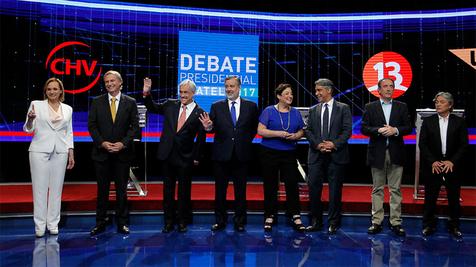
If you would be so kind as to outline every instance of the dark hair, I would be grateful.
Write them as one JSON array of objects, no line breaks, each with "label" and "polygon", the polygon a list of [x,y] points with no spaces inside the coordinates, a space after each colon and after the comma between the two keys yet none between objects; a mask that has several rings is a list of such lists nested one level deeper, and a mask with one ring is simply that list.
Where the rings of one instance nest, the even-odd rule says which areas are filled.
[{"label": "dark hair", "polygon": [[329,79],[325,78],[321,78],[315,81],[315,83],[316,86],[321,86],[326,88],[332,92],[334,90],[334,86],[333,82]]},{"label": "dark hair", "polygon": [[286,83],[282,83],[280,84],[279,84],[275,90],[275,94],[276,96],[281,95],[284,90],[288,88],[290,88],[292,91],[292,86],[290,84]]},{"label": "dark hair", "polygon": [[378,81],[378,88],[381,88],[381,83],[386,80],[388,80],[392,82],[393,86],[395,86],[395,81],[393,79],[386,77],[388,78],[383,78]]},{"label": "dark hair", "polygon": [[230,76],[228,76],[225,78],[225,82],[229,80],[234,79],[237,81],[239,87],[241,87],[241,80],[238,76],[234,75]]},{"label": "dark hair", "polygon": [[57,78],[53,77],[51,78],[49,78],[45,83],[43,89],[43,95],[45,100],[47,99],[46,90],[47,90],[47,86],[52,82],[57,82],[61,91],[61,95],[59,97],[59,101],[62,102],[63,102],[65,98],[64,95],[64,87],[62,81]]}]

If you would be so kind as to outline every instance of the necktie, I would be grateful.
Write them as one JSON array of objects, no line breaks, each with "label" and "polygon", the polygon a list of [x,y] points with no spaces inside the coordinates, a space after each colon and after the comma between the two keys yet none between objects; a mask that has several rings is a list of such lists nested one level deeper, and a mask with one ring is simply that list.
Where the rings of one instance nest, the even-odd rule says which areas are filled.
[{"label": "necktie", "polygon": [[234,127],[236,124],[236,114],[235,103],[237,102],[233,101],[232,100],[232,105],[230,111],[232,120]]},{"label": "necktie", "polygon": [[177,132],[182,128],[186,120],[186,105],[182,105],[182,112],[179,117],[177,128]]},{"label": "necktie", "polygon": [[116,114],[116,98],[114,97],[111,98],[111,102],[110,109],[111,109],[112,121],[115,122]]},{"label": "necktie", "polygon": [[328,106],[327,102],[324,106],[323,121],[322,126],[323,124],[322,133],[322,137],[324,140],[328,139],[329,131],[329,113]]}]

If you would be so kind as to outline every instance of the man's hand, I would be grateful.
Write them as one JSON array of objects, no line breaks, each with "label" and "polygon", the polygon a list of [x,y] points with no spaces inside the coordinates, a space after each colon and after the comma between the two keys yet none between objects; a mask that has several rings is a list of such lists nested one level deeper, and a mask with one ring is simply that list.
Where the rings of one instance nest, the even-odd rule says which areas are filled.
[{"label": "man's hand", "polygon": [[451,161],[447,160],[443,161],[441,161],[442,165],[443,165],[442,170],[445,173],[449,173],[453,172],[453,169],[454,165]]},{"label": "man's hand", "polygon": [[378,133],[379,133],[386,137],[392,136],[396,135],[397,131],[397,129],[396,128],[389,125],[384,125],[384,126],[378,129]]},{"label": "man's hand", "polygon": [[152,81],[150,78],[146,77],[145,79],[144,77],[143,93],[146,94],[150,94],[151,89]]},{"label": "man's hand", "polygon": [[206,131],[210,131],[212,129],[213,125],[213,123],[210,118],[208,113],[206,112],[202,112],[204,113],[200,114],[199,119],[203,126]]}]

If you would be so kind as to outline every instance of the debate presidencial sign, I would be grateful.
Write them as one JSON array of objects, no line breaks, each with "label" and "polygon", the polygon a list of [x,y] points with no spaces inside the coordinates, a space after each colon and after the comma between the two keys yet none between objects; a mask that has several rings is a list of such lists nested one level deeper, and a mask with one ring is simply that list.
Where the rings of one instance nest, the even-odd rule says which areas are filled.
[{"label": "debate presidencial sign", "polygon": [[227,76],[235,75],[241,78],[241,96],[251,101],[258,102],[258,69],[259,37],[255,35],[223,34],[200,32],[194,32],[180,31],[179,36],[178,75],[178,84],[186,79],[191,79],[196,83],[197,87],[195,98],[197,102],[205,111],[209,111],[212,103],[225,98],[225,94],[224,81]]}]

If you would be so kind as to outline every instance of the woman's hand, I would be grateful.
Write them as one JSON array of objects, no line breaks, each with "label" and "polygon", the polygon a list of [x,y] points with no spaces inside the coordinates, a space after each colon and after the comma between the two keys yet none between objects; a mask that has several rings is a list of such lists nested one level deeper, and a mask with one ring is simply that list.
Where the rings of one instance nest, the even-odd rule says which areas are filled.
[{"label": "woman's hand", "polygon": [[73,168],[75,164],[74,155],[74,151],[73,149],[69,149],[68,154],[68,160],[67,169],[69,170]]}]

